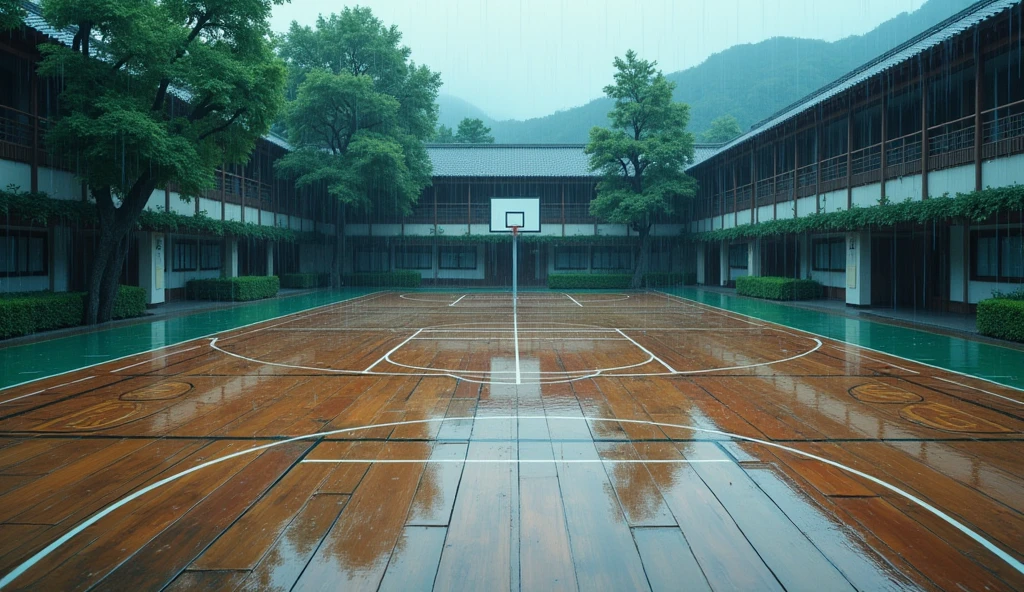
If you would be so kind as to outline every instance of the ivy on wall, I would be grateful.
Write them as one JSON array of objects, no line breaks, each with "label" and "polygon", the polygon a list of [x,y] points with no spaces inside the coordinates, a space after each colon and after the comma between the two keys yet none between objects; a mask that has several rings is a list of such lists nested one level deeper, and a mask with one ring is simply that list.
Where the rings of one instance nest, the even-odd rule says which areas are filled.
[{"label": "ivy on wall", "polygon": [[[145,210],[139,220],[139,228],[148,231],[225,236],[248,239],[260,239],[272,241],[293,242],[309,239],[310,233],[301,233],[290,229],[236,221],[226,221],[213,219],[202,212],[194,216],[184,215],[173,212]],[[96,221],[96,210],[94,204],[76,200],[55,200],[42,193],[28,193],[9,190],[0,192],[0,216],[15,217],[27,222],[42,226],[52,222],[91,225]]]},{"label": "ivy on wall", "polygon": [[935,221],[956,220],[967,220],[978,223],[986,221],[999,212],[1024,210],[1024,185],[1015,184],[1007,187],[960,193],[953,197],[946,195],[921,201],[884,202],[872,207],[858,207],[830,213],[817,213],[797,218],[780,219],[699,233],[689,235],[691,239],[700,242],[728,241],[809,232],[841,232],[858,230],[870,227],[887,227],[905,223],[921,224]]}]

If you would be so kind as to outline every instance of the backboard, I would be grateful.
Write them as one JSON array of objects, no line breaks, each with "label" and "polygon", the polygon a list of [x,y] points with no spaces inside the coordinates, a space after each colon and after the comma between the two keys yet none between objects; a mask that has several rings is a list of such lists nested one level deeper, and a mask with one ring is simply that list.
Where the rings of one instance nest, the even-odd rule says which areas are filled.
[{"label": "backboard", "polygon": [[539,198],[491,198],[490,203],[490,233],[512,233],[512,226],[519,227],[519,233],[537,233],[541,231]]}]

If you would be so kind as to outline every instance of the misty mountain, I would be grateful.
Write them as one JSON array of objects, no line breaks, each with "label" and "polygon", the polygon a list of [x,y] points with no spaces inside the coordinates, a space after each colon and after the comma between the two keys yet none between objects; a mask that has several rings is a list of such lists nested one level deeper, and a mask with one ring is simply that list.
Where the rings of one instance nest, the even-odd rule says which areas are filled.
[{"label": "misty mountain", "polygon": [[[968,0],[930,0],[914,13],[902,13],[863,35],[849,37],[833,42],[809,39],[779,37],[752,44],[737,45],[709,57],[702,64],[665,76],[676,83],[675,99],[691,105],[690,129],[696,133],[703,132],[714,118],[731,113],[745,129],[969,6]],[[534,119],[494,121],[479,108],[456,97],[440,96],[441,122],[454,128],[463,117],[478,117],[490,127],[497,143],[581,143],[587,141],[589,130],[594,125],[606,125],[606,116],[612,105],[608,98],[600,98],[581,106]]]}]

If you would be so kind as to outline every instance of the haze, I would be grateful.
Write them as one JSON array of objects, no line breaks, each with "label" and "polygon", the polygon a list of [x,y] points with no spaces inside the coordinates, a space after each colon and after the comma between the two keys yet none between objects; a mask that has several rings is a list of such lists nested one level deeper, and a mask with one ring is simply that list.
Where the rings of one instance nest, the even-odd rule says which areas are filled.
[{"label": "haze", "polygon": [[[523,119],[541,116],[586,103],[602,94],[601,88],[611,81],[613,58],[631,48],[647,59],[655,59],[666,74],[695,65],[714,53],[740,43],[752,43],[776,36],[815,38],[830,41],[865,32],[900,13],[916,10],[924,0],[536,0],[366,0],[359,4],[370,7],[385,24],[397,24],[413,54],[414,60],[442,73],[445,93],[467,100],[497,119]],[[274,8],[273,27],[285,32],[292,20],[312,26],[318,14],[341,10],[343,5],[315,0],[291,0],[290,4]]]}]

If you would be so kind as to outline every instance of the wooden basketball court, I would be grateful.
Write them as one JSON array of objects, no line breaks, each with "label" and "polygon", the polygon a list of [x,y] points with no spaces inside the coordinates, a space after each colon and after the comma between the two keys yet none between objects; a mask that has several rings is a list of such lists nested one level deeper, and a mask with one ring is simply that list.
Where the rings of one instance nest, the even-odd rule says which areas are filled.
[{"label": "wooden basketball court", "polygon": [[1020,391],[658,293],[521,293],[516,306],[508,293],[382,292],[0,391],[0,584],[4,589],[475,590],[771,590],[1024,589],[1024,396]]}]

